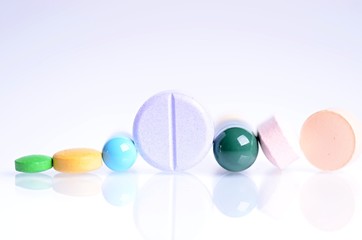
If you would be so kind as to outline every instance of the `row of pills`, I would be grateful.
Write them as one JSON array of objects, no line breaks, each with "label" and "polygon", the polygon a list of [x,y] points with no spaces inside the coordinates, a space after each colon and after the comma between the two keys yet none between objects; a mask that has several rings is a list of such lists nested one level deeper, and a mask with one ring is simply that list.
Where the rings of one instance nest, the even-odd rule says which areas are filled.
[{"label": "row of pills", "polygon": [[[213,121],[201,106],[191,97],[176,92],[162,92],[150,98],[141,106],[134,120],[133,131],[134,140],[124,136],[110,139],[104,146],[102,152],[91,149],[71,149],[58,152],[51,157],[40,155],[30,155],[15,160],[15,167],[18,172],[38,172],[47,170],[53,167],[58,171],[68,173],[76,173],[92,171],[102,166],[102,161],[111,169],[115,171],[125,171],[133,165],[139,152],[143,159],[156,168],[166,171],[182,171],[192,168],[204,158],[212,146],[215,158],[224,169],[235,172],[242,171],[250,167],[255,161],[258,155],[260,145],[267,159],[278,168],[283,169],[299,158],[296,152],[292,147],[277,119],[273,117],[262,123],[254,134],[249,127],[240,122],[228,122],[214,134],[214,128]],[[344,115],[335,111],[324,110],[311,115],[305,122],[301,130],[300,145],[307,159],[315,166],[323,170],[335,170],[343,167],[356,155],[358,143],[356,124]]]},{"label": "row of pills", "polygon": [[29,155],[15,160],[15,167],[17,171],[29,173],[33,173],[45,171],[54,167],[55,170],[66,173],[82,173],[95,170],[101,167],[103,161],[111,169],[115,171],[124,171],[130,168],[136,160],[137,156],[137,150],[132,140],[127,137],[121,137],[113,138],[108,141],[107,142],[104,147],[102,153],[96,150],[87,148],[81,148],[69,149],[57,152],[51,157],[43,155]]}]

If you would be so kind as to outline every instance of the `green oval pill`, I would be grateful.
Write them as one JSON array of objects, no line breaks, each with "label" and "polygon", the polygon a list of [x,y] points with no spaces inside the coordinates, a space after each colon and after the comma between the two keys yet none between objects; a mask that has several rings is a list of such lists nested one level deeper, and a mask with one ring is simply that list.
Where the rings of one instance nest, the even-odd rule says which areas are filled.
[{"label": "green oval pill", "polygon": [[16,171],[27,173],[32,173],[41,172],[50,169],[53,165],[53,161],[51,157],[43,155],[28,155],[30,156],[26,156],[16,159],[15,162],[15,167]]}]

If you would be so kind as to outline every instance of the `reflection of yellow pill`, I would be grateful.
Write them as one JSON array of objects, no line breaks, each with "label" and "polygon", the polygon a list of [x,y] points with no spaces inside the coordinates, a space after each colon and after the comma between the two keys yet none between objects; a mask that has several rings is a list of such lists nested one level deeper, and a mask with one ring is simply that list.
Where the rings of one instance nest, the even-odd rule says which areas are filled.
[{"label": "reflection of yellow pill", "polygon": [[53,159],[53,165],[54,169],[61,172],[70,173],[81,173],[90,171],[95,170],[101,167],[102,163],[102,156],[101,152],[92,149],[82,148],[76,149],[71,149],[60,151],[54,154]]},{"label": "reflection of yellow pill", "polygon": [[64,194],[70,196],[91,196],[96,195],[101,192],[102,181],[99,176],[92,173],[88,173],[74,174],[71,175],[62,173],[57,173],[53,178],[53,190],[59,193]]}]

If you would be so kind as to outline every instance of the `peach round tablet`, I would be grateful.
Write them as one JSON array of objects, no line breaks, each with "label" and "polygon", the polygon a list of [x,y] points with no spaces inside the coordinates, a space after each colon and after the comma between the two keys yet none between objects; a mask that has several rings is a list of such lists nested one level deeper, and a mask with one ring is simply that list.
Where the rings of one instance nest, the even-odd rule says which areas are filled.
[{"label": "peach round tablet", "polygon": [[82,173],[98,169],[102,166],[102,153],[96,150],[84,148],[78,148],[74,149],[70,149],[61,151],[54,154],[53,159],[53,166],[55,170],[66,173]]},{"label": "peach round tablet", "polygon": [[304,123],[301,131],[300,140],[300,145],[303,152],[307,159],[316,167],[323,170],[336,170],[341,168],[347,164],[353,157],[356,149],[356,136],[353,128],[349,121],[341,114],[333,111],[324,110],[313,114]]}]

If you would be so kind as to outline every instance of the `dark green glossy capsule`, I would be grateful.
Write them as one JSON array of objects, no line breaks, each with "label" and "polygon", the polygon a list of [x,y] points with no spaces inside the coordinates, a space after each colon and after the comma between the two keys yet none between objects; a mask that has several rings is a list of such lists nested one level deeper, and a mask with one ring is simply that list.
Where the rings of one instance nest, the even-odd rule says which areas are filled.
[{"label": "dark green glossy capsule", "polygon": [[237,172],[245,170],[251,166],[255,161],[257,157],[258,153],[258,141],[254,134],[250,131],[242,127],[231,127],[221,131],[219,135],[214,139],[213,148],[214,155],[219,165],[225,169],[233,172]]}]

